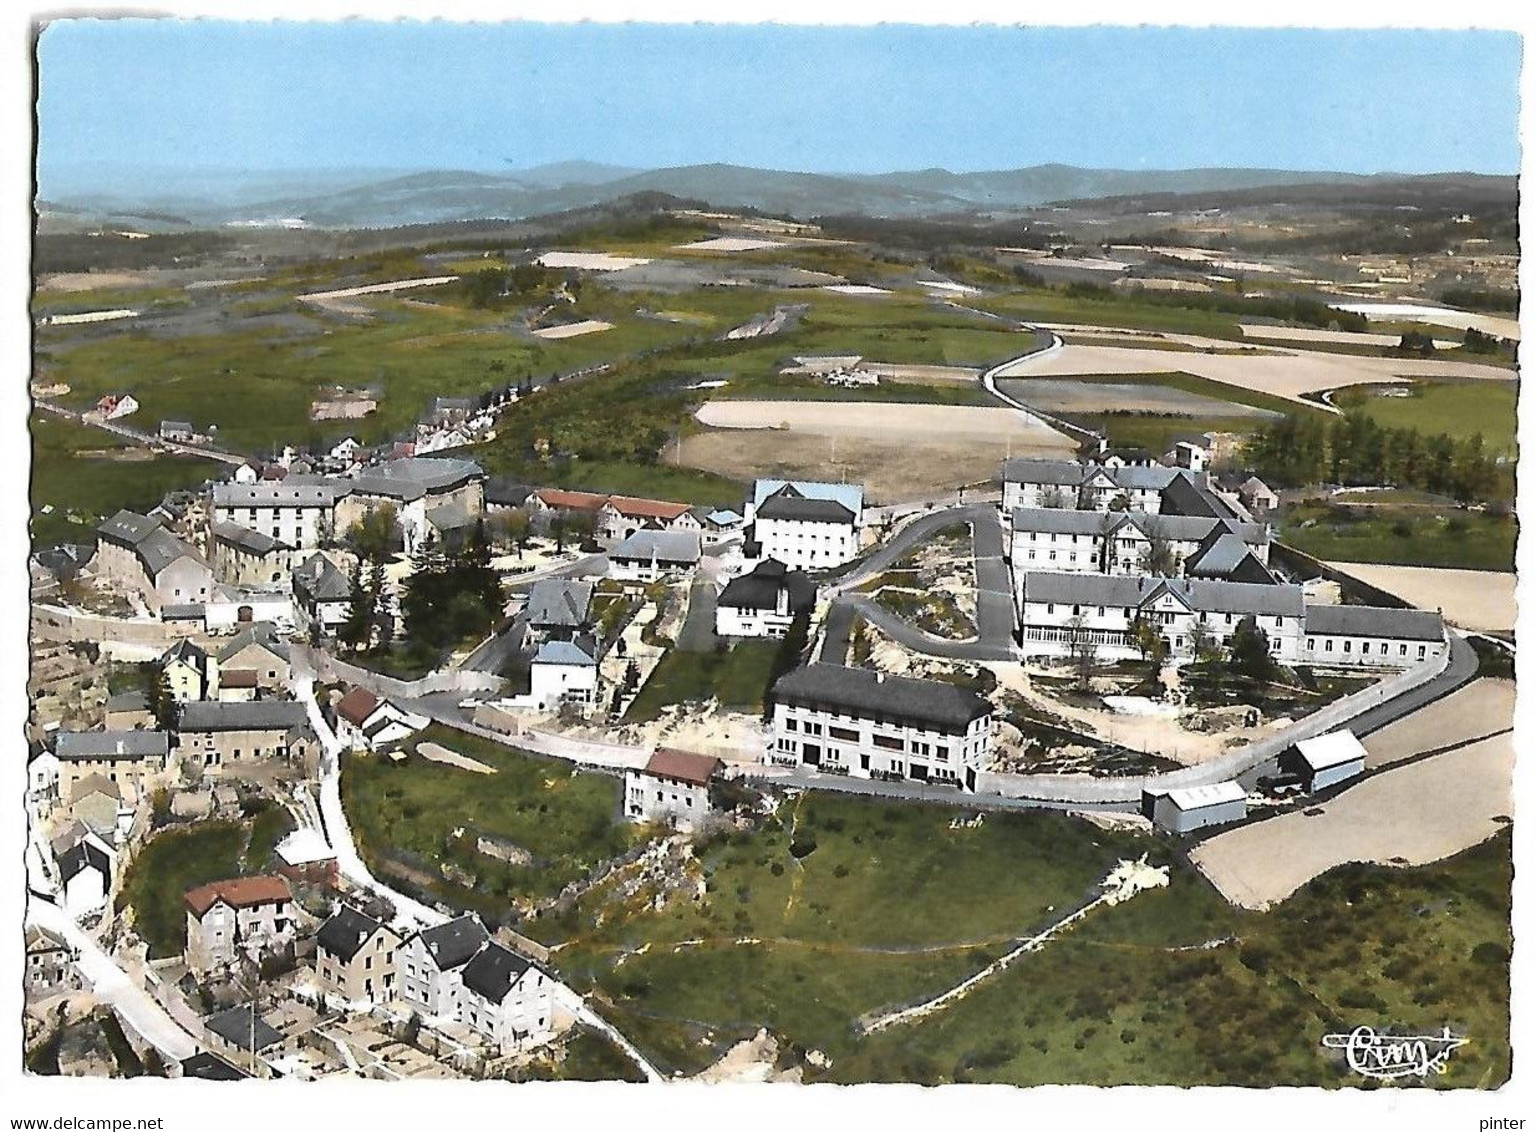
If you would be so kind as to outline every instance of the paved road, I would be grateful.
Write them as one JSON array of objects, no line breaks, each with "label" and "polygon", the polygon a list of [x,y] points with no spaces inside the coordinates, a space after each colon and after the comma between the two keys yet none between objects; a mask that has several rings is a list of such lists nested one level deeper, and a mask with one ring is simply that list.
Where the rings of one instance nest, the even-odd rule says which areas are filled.
[{"label": "paved road", "polygon": [[1013,811],[1047,809],[1137,812],[1139,801],[1098,802],[1087,804],[1080,802],[1008,797],[987,793],[970,793],[957,788],[909,782],[890,782],[818,773],[801,768],[765,767],[742,773],[742,779],[780,788],[812,789],[904,801],[915,801],[950,805],[970,810]]},{"label": "paved road", "polygon": [[[1016,659],[1014,644],[1014,611],[1008,567],[1003,559],[1003,536],[999,511],[991,505],[975,504],[933,512],[911,521],[834,588],[836,596],[825,622],[822,660],[841,664],[846,658],[854,613],[861,615],[905,647],[919,654],[940,658],[979,661],[1004,661]],[[978,638],[972,641],[952,641],[930,635],[877,604],[872,598],[844,591],[881,573],[940,530],[960,522],[970,523],[973,534],[973,559],[976,577]]]},{"label": "paved road", "polygon": [[688,610],[676,640],[676,648],[681,651],[697,653],[712,652],[718,640],[715,633],[715,612],[718,593],[714,583],[702,570],[695,578],[690,589]]}]

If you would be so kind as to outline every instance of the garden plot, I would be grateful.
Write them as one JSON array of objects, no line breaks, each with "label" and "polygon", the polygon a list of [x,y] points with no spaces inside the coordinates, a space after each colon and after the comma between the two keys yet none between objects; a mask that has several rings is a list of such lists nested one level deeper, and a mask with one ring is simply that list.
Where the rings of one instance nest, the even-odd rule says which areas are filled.
[{"label": "garden plot", "polygon": [[[1198,377],[1311,405],[1306,396],[1353,385],[1392,383],[1416,377],[1462,378],[1513,381],[1515,372],[1492,365],[1424,359],[1379,358],[1303,351],[1285,351],[1249,354],[1189,354],[1165,355],[1177,359],[1177,370]],[[1025,357],[998,370],[996,377],[1034,378],[1145,374],[1148,352],[1131,347],[1066,344],[1053,353]]]},{"label": "garden plot", "polygon": [[1362,740],[1367,750],[1366,768],[1373,769],[1394,764],[1419,755],[1490,735],[1514,725],[1515,685],[1513,680],[1480,678],[1416,712],[1367,736]]},{"label": "garden plot", "polygon": [[1513,741],[1507,734],[1376,775],[1327,802],[1220,834],[1197,847],[1189,857],[1229,902],[1240,907],[1262,910],[1284,900],[1318,875],[1348,862],[1371,862],[1388,865],[1422,865],[1454,855],[1493,836],[1507,824],[1512,807]]},{"label": "garden plot", "polygon": [[1515,573],[1381,564],[1336,562],[1329,565],[1405,600],[1419,608],[1440,610],[1448,621],[1463,628],[1486,631],[1513,630],[1516,614]]},{"label": "garden plot", "polygon": [[1031,406],[1048,412],[1065,414],[1102,412],[1109,409],[1197,417],[1240,417],[1273,420],[1280,415],[1267,410],[1204,396],[1167,386],[1150,383],[1120,383],[1061,380],[1048,378],[1023,381],[1003,381],[998,384],[1003,392]]}]

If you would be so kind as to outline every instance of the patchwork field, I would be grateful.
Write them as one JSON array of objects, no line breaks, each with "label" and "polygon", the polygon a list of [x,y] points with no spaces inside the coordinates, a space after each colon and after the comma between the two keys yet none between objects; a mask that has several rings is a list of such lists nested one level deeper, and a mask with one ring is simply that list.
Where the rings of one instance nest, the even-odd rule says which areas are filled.
[{"label": "patchwork field", "polygon": [[1329,564],[1349,574],[1405,600],[1416,607],[1441,610],[1449,622],[1463,628],[1486,631],[1503,631],[1514,629],[1517,609],[1515,573],[1393,565],[1358,562],[1334,562]]},{"label": "patchwork field", "polygon": [[1051,413],[1072,414],[1103,412],[1108,406],[1117,411],[1191,416],[1252,417],[1258,419],[1274,419],[1278,414],[1270,410],[1205,396],[1165,385],[1146,383],[1035,378],[1028,380],[1005,380],[998,383],[1002,391],[1030,405]]},{"label": "patchwork field", "polygon": [[[1310,343],[1320,343],[1388,347],[1394,347],[1400,344],[1401,335],[1354,331],[1344,331],[1305,327],[1242,324],[1238,327],[1245,338],[1273,341],[1297,342],[1303,345]],[[1459,341],[1436,339],[1434,344],[1439,350],[1461,346]]]},{"label": "patchwork field", "polygon": [[1507,825],[1511,811],[1515,745],[1507,734],[1378,774],[1322,804],[1234,829],[1203,842],[1189,857],[1228,900],[1241,907],[1262,910],[1286,899],[1306,882],[1339,865],[1361,861],[1401,865],[1426,864],[1455,854],[1491,837]]}]

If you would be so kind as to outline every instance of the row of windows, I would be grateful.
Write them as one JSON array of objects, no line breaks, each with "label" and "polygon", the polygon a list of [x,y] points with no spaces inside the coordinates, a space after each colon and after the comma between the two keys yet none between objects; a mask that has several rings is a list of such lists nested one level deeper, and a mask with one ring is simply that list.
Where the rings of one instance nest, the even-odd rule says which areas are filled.
[{"label": "row of windows", "polygon": [[[1362,656],[1370,655],[1372,642],[1368,640],[1361,640],[1359,651]],[[1389,643],[1381,640],[1377,645],[1377,654],[1383,656],[1389,655]],[[1345,638],[1342,642],[1342,652],[1346,654],[1353,652],[1353,640]],[[1398,657],[1407,657],[1409,653],[1409,644],[1398,642]],[[1324,638],[1323,653],[1334,652],[1334,639]],[[1317,648],[1317,638],[1307,637],[1307,650],[1315,652]],[[1417,659],[1426,658],[1427,646],[1420,643],[1417,647]]]}]

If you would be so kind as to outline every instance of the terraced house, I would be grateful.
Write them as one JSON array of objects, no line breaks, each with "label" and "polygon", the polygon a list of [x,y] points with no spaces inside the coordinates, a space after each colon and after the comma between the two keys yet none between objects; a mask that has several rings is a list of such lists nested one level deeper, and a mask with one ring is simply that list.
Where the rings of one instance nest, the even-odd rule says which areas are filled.
[{"label": "terraced house", "polygon": [[396,981],[396,953],[401,943],[401,937],[388,926],[343,903],[321,927],[316,936],[316,974],[322,986],[350,1002],[384,1003],[394,997]]},{"label": "terraced house", "polygon": [[1014,571],[1072,572],[1207,577],[1266,584],[1273,580],[1267,569],[1270,542],[1268,527],[1233,519],[1137,512],[1105,512],[1036,508],[1016,508],[1011,516],[1010,559]]},{"label": "terraced house", "polygon": [[404,940],[396,954],[396,969],[401,1002],[429,1016],[453,1017],[457,1013],[462,992],[461,972],[471,958],[489,942],[489,935],[480,920],[473,914],[466,914],[436,926],[418,931]]},{"label": "terraced house", "polygon": [[293,701],[260,700],[245,702],[195,702],[184,705],[178,723],[183,759],[195,759],[208,774],[238,774],[255,760],[293,761],[313,773],[318,770],[319,745],[309,723],[304,705]]},{"label": "terraced house", "polygon": [[79,784],[95,775],[116,786],[123,798],[131,802],[138,798],[146,779],[165,770],[169,753],[169,735],[164,731],[133,730],[129,731],[61,732],[56,736],[54,753],[58,761],[60,797],[67,802],[75,800]]},{"label": "terraced house", "polygon": [[296,930],[292,894],[287,880],[277,876],[254,876],[211,882],[185,892],[186,922],[186,965],[199,972],[227,966],[241,959],[280,952],[294,941]]},{"label": "terraced house", "polygon": [[951,684],[818,663],[787,672],[771,688],[772,714],[769,762],[864,778],[884,778],[975,787],[976,775],[990,765],[992,741],[991,704],[983,697]]},{"label": "terraced house", "polygon": [[1304,625],[1305,637],[1303,649],[1305,660],[1315,665],[1345,668],[1402,669],[1421,662],[1438,659],[1448,647],[1446,627],[1440,613],[1433,611],[1348,605],[1312,605],[1307,608]]},{"label": "terraced house", "polygon": [[535,964],[492,940],[475,953],[462,969],[458,1017],[505,1053],[531,1048],[549,1040],[553,1035],[554,980]]}]

